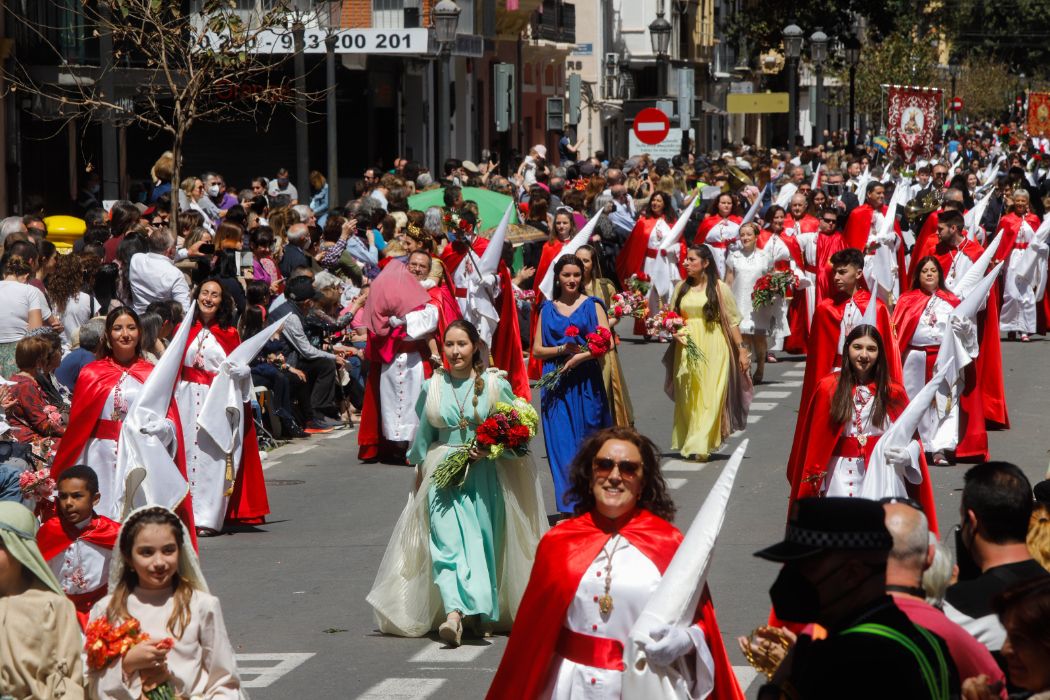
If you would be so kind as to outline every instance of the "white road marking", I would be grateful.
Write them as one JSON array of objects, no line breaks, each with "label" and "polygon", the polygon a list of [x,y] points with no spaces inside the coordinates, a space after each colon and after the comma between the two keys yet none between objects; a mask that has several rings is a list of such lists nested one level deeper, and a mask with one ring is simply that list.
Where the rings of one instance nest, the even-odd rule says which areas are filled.
[{"label": "white road marking", "polygon": [[763,416],[759,415],[749,414],[747,418],[747,424],[749,425],[754,424],[760,421]]},{"label": "white road marking", "polygon": [[778,404],[775,402],[753,402],[750,406],[750,410],[755,411],[770,411],[776,408]]},{"label": "white road marking", "polygon": [[301,447],[298,447],[294,449],[290,449],[285,452],[282,452],[281,456],[290,455],[297,455],[302,454],[311,450],[318,446],[315,442]]},{"label": "white road marking", "polygon": [[675,459],[670,459],[661,466],[661,471],[665,472],[672,471],[699,472],[703,470],[707,465],[707,463],[701,462],[693,462]]},{"label": "white road marking", "polygon": [[392,699],[415,700],[428,697],[439,689],[448,680],[441,678],[388,678],[371,687],[358,697],[358,700],[388,700]]},{"label": "white road marking", "polygon": [[314,653],[275,653],[273,654],[237,654],[236,659],[242,686],[248,688],[261,688],[268,687],[315,655]]},{"label": "white road marking", "polygon": [[263,469],[264,471],[269,469],[280,464],[280,460],[267,460],[263,462]]},{"label": "white road marking", "polygon": [[736,676],[741,689],[745,693],[753,682],[758,673],[753,667],[741,665],[739,666],[733,666],[733,670]]},{"label": "white road marking", "polygon": [[797,369],[792,370],[784,371],[783,376],[788,377],[805,377],[805,370]]},{"label": "white road marking", "polygon": [[773,384],[776,388],[780,388],[801,387],[803,382],[798,380],[792,380],[788,381],[777,381]]},{"label": "white road marking", "polygon": [[338,429],[331,433],[323,436],[324,439],[335,439],[343,437],[350,434],[353,434],[354,432],[353,428],[344,428],[342,429]]},{"label": "white road marking", "polygon": [[679,488],[687,483],[687,479],[683,478],[667,478],[666,482],[669,489],[675,490]]},{"label": "white road marking", "polygon": [[490,648],[491,644],[473,645],[463,645],[455,649],[449,648],[442,642],[431,642],[408,660],[413,663],[469,663],[473,661]]},{"label": "white road marking", "polygon": [[776,391],[764,390],[754,395],[754,399],[782,399],[790,396],[792,392],[786,391]]}]

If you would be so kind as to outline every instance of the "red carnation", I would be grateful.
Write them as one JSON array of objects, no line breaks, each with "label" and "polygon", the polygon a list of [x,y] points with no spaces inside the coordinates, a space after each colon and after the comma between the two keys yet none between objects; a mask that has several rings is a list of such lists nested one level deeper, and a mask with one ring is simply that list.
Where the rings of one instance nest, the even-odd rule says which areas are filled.
[{"label": "red carnation", "polygon": [[565,337],[573,338],[578,337],[580,333],[580,329],[574,325],[569,325],[566,329],[564,333]]}]

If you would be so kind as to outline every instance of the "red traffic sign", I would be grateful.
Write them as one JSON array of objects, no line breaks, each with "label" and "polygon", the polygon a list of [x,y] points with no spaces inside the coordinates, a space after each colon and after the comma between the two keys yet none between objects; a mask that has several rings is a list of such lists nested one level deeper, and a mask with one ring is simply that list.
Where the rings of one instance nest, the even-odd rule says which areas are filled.
[{"label": "red traffic sign", "polygon": [[963,101],[961,97],[953,97],[951,104],[951,109],[956,112],[962,111],[963,107]]},{"label": "red traffic sign", "polygon": [[657,145],[664,141],[669,132],[670,124],[668,116],[656,108],[645,108],[638,113],[633,124],[633,131],[638,140],[647,145]]}]

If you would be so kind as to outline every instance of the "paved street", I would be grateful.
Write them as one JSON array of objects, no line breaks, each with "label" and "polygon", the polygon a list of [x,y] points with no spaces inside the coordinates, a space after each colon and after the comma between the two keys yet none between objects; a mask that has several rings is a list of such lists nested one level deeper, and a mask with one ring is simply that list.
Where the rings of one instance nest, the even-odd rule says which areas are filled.
[{"label": "paved street", "polygon": [[[259,529],[202,541],[201,556],[212,591],[221,597],[227,627],[241,661],[241,671],[253,699],[318,698],[424,698],[443,693],[448,697],[481,698],[504,650],[506,639],[468,640],[457,650],[446,649],[434,639],[385,638],[376,631],[366,597],[391,530],[411,487],[413,476],[409,467],[357,464],[355,432],[343,431],[290,444],[274,453],[265,463],[272,522]],[[767,590],[775,575],[774,566],[751,557],[751,553],[781,536],[786,504],[784,464],[789,451],[804,367],[800,361],[785,361],[767,368],[768,383],[757,388],[747,431],[732,438],[720,457],[706,465],[683,463],[666,454],[665,471],[680,509],[676,524],[687,527],[732,448],[746,435],[751,447],[742,466],[709,583],[732,660],[745,686],[755,678],[732,639],[765,621],[769,607]],[[1050,343],[1036,340],[1030,344],[1003,343],[1003,357],[1012,431],[990,434],[993,457],[1019,463],[1034,482],[1041,479],[1047,464],[1046,416],[1050,389]],[[636,344],[628,340],[621,347],[639,428],[666,450],[670,440],[671,403],[663,393],[660,357],[665,346]],[[943,536],[958,520],[958,495],[965,466],[932,469]],[[534,440],[548,506],[554,501],[541,438]]]}]

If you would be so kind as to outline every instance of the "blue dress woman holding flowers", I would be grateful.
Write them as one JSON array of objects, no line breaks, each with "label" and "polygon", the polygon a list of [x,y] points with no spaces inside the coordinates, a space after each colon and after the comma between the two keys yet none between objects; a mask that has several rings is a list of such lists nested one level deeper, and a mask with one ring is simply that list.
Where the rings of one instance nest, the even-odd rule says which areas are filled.
[{"label": "blue dress woman holding flowers", "polygon": [[538,419],[530,405],[515,396],[502,370],[482,370],[479,333],[471,323],[461,320],[450,323],[443,336],[443,347],[449,370],[439,369],[425,384],[416,408],[421,423],[407,458],[416,465],[415,488],[395,527],[368,598],[381,632],[418,638],[437,628],[442,639],[452,646],[460,645],[465,619],[487,629],[508,630],[529,577],[534,551],[547,526],[535,467],[523,448],[515,450],[478,444],[478,427],[497,412],[513,416],[516,426],[529,426],[528,434],[535,435]]},{"label": "blue dress woman holding flowers", "polygon": [[565,255],[555,262],[552,299],[544,302],[540,309],[540,323],[532,352],[543,362],[544,374],[540,381],[541,392],[541,414],[545,443],[555,488],[556,506],[560,513],[572,513],[574,504],[564,499],[570,488],[569,469],[579,446],[588,435],[613,423],[603,380],[601,350],[593,344],[594,336],[601,334],[612,340],[606,313],[599,300],[582,294],[583,264],[575,255]]}]

